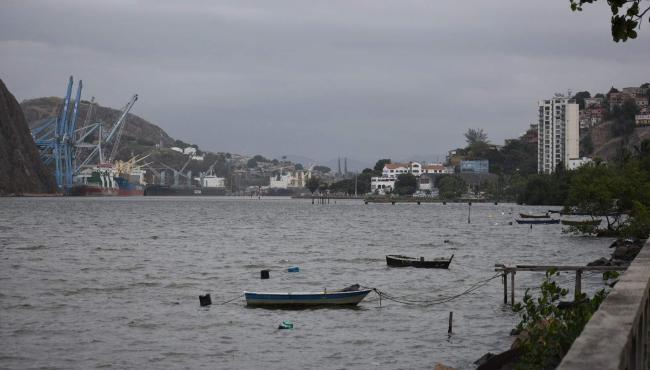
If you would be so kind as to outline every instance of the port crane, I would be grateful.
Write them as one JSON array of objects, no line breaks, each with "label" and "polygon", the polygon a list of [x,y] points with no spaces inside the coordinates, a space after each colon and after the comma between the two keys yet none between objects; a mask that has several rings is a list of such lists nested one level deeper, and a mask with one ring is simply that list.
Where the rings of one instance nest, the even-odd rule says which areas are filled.
[{"label": "port crane", "polygon": [[79,81],[72,109],[70,112],[71,97],[73,86],[73,76],[70,76],[67,87],[63,105],[58,117],[51,118],[43,122],[32,130],[32,136],[40,151],[42,161],[47,165],[53,163],[55,168],[54,174],[59,191],[63,191],[72,186],[73,178],[76,169],[74,160],[77,142],[76,137],[76,125],[79,105],[83,84],[81,80]]},{"label": "port crane", "polygon": [[[54,163],[56,181],[58,189],[63,192],[69,189],[73,184],[73,176],[78,174],[81,168],[89,164],[95,155],[99,154],[99,163],[103,162],[102,143],[102,122],[88,124],[95,104],[93,98],[90,103],[83,127],[77,128],[77,122],[83,84],[79,79],[75,100],[71,100],[74,78],[70,75],[64,100],[59,115],[44,121],[31,130],[32,136],[40,151],[42,161],[47,165]],[[114,124],[104,143],[110,143],[119,129],[121,134],[124,120],[139,97],[136,93],[124,108],[119,118]],[[85,148],[92,149],[86,158],[77,165],[77,159]],[[98,139],[96,144],[85,142],[88,137],[96,132]],[[109,159],[113,157],[119,144],[119,138],[114,145]]]}]

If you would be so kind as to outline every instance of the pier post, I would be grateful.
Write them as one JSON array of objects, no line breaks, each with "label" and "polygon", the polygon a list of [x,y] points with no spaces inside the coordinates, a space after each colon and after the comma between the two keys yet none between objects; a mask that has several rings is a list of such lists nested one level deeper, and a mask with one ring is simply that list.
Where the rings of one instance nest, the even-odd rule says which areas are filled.
[{"label": "pier post", "polygon": [[582,270],[576,270],[575,293],[574,291],[574,299],[576,302],[578,298],[581,293],[581,286]]},{"label": "pier post", "polygon": [[507,294],[508,282],[507,284],[508,273],[506,272],[504,272],[502,276],[504,292],[504,304],[507,304],[508,302]]},{"label": "pier post", "polygon": [[511,306],[514,306],[515,296],[515,271],[511,271]]},{"label": "pier post", "polygon": [[452,332],[453,320],[453,311],[450,311],[449,316],[448,333],[449,334],[453,333]]}]

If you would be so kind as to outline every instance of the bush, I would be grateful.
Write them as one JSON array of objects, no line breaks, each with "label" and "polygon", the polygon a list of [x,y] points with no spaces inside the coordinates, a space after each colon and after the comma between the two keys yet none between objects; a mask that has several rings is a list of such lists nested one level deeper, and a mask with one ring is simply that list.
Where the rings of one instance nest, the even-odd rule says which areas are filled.
[{"label": "bush", "polygon": [[522,319],[517,327],[523,334],[520,340],[519,345],[522,350],[522,356],[517,365],[516,369],[554,369],[561,361],[574,341],[578,337],[593,314],[607,295],[604,290],[598,291],[590,301],[585,294],[581,294],[577,297],[573,306],[569,308],[558,308],[559,301],[568,294],[567,290],[560,287],[552,278],[560,274],[553,270],[548,270],[541,286],[540,298],[533,298],[527,289],[522,303],[515,304],[514,310],[521,314]]}]

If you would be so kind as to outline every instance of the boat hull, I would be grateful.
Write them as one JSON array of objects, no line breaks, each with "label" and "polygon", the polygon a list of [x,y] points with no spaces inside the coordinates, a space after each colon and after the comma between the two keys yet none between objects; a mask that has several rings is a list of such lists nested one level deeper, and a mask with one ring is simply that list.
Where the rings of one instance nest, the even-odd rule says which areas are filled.
[{"label": "boat hull", "polygon": [[246,300],[247,306],[256,307],[307,307],[330,306],[355,306],[365,298],[371,289],[362,290],[347,292],[335,292],[329,293],[325,292],[307,293],[272,293],[250,292],[244,292]]},{"label": "boat hull", "polygon": [[447,269],[453,258],[453,254],[450,259],[429,260],[419,259],[405,256],[397,255],[387,255],[386,257],[387,265],[391,267],[405,267],[428,268],[436,268]]},{"label": "boat hull", "polygon": [[572,220],[561,220],[562,225],[571,226],[599,226],[601,222],[601,219],[597,219],[595,220],[576,221]]},{"label": "boat hull", "polygon": [[557,219],[516,219],[515,221],[519,224],[559,224],[561,220]]},{"label": "boat hull", "polygon": [[101,186],[92,184],[83,184],[81,185],[75,185],[70,188],[66,194],[72,196],[118,196],[118,189],[106,187]]},{"label": "boat hull", "polygon": [[521,218],[532,219],[545,219],[550,218],[549,214],[548,213],[544,214],[529,214],[521,213],[519,214]]}]

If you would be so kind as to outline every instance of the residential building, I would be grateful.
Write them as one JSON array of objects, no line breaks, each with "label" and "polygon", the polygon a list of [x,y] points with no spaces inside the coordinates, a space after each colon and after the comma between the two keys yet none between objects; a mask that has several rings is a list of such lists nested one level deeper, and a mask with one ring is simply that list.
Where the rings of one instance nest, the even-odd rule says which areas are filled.
[{"label": "residential building", "polygon": [[592,163],[592,159],[588,157],[581,157],[583,158],[578,158],[570,159],[567,163],[567,169],[572,170],[574,170],[586,164],[591,163]]},{"label": "residential building", "polygon": [[598,106],[591,106],[588,108],[584,109],[579,112],[579,125],[580,129],[584,129],[596,126],[603,122],[606,112],[605,108]]},{"label": "residential building", "polygon": [[638,114],[640,115],[635,115],[635,124],[638,126],[645,126],[650,125],[650,114]]},{"label": "residential building", "polygon": [[604,98],[602,97],[593,97],[589,98],[586,98],[584,99],[585,103],[585,109],[592,107],[601,107],[604,101]]},{"label": "residential building", "polygon": [[295,171],[290,171],[283,175],[282,170],[278,175],[270,177],[270,183],[269,188],[276,189],[301,188],[305,187],[307,181],[311,176],[311,171],[307,170],[297,170]]},{"label": "residential building", "polygon": [[555,171],[557,165],[561,163],[567,166],[570,158],[579,158],[579,123],[578,104],[576,104],[574,99],[558,95],[551,99],[538,101],[538,117],[539,121],[538,130],[538,173],[551,173]]},{"label": "residential building", "polygon": [[463,173],[467,172],[480,173],[489,173],[489,160],[460,160],[460,172]]},{"label": "residential building", "polygon": [[416,162],[409,162],[407,163],[388,163],[384,165],[381,177],[371,177],[371,191],[382,193],[391,190],[395,187],[395,182],[400,174],[409,173],[420,179],[422,174],[443,174],[451,172],[446,167],[441,164],[423,164]]}]

